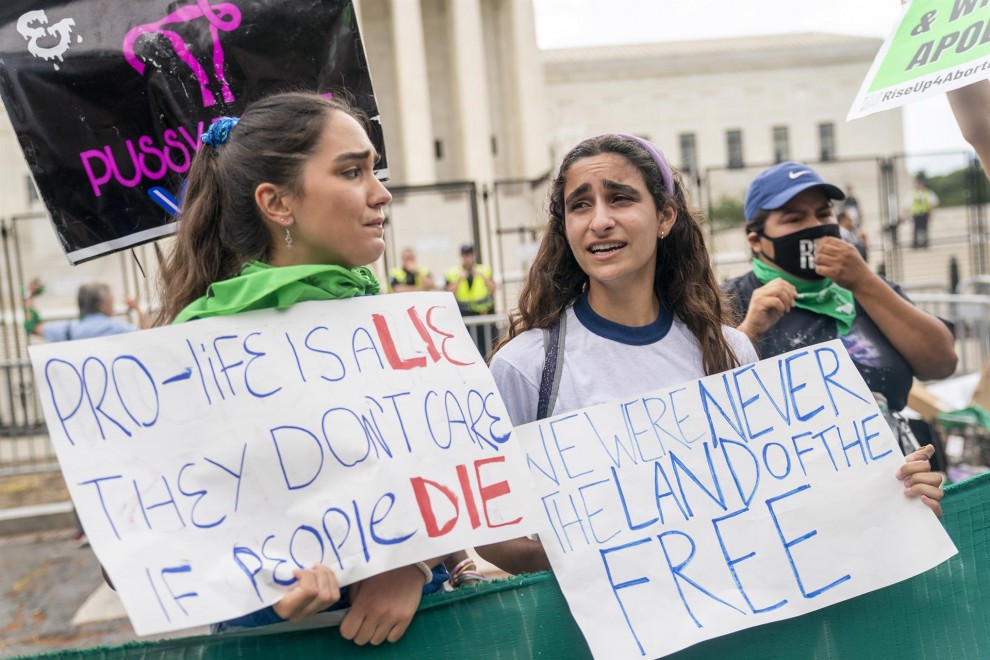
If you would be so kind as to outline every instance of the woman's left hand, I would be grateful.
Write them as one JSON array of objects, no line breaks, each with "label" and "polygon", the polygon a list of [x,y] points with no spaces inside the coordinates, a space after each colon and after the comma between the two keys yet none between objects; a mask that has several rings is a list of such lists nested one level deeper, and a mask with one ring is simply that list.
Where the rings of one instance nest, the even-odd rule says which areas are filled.
[{"label": "woman's left hand", "polygon": [[934,454],[934,446],[926,445],[905,457],[905,464],[898,469],[896,476],[903,481],[906,495],[916,497],[920,497],[922,502],[931,509],[939,517],[943,516],[940,501],[944,495],[942,487],[942,475],[932,472],[929,460]]},{"label": "woman's left hand", "polygon": [[413,617],[420,602],[424,585],[424,574],[415,566],[404,566],[363,580],[350,586],[350,597],[351,607],[340,626],[341,635],[359,645],[368,644],[379,645],[385,641],[396,642],[402,637]]}]

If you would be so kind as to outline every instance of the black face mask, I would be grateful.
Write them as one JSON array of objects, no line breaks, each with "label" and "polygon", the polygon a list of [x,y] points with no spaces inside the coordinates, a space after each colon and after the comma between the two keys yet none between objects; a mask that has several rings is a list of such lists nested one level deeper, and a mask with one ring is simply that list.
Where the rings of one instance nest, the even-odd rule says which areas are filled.
[{"label": "black face mask", "polygon": [[774,245],[775,258],[771,259],[764,254],[766,258],[785,272],[807,280],[820,280],[825,278],[815,272],[815,240],[828,236],[839,238],[841,233],[837,224],[827,224],[816,226],[777,238],[772,238],[762,235]]}]

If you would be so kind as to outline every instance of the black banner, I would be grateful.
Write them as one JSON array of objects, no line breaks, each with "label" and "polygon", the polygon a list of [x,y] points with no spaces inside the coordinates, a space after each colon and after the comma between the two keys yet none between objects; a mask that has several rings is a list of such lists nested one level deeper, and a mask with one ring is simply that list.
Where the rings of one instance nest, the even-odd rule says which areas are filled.
[{"label": "black banner", "polygon": [[[333,94],[345,90],[353,102],[370,117],[377,119],[378,111],[354,9],[350,0],[162,0],[4,0],[0,12],[0,94],[63,248],[73,264],[172,234],[183,179],[203,133],[215,117],[240,114],[250,101],[277,91],[304,90]],[[387,174],[380,123],[374,121],[372,139],[383,158],[378,175]]]}]

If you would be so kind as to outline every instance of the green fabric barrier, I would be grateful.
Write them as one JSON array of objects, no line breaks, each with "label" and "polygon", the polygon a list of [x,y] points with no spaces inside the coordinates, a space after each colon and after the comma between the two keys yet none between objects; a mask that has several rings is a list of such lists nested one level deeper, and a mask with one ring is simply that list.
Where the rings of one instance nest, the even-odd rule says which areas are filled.
[{"label": "green fabric barrier", "polygon": [[978,404],[974,404],[962,409],[938,413],[936,417],[937,421],[947,428],[952,429],[964,428],[967,426],[975,426],[981,428],[986,431],[990,431],[990,411]]},{"label": "green fabric barrier", "polygon": [[[831,660],[868,658],[935,659],[990,658],[990,529],[986,507],[990,497],[989,473],[946,488],[944,524],[960,553],[932,570],[901,583],[799,617],[752,628],[699,644],[669,657],[675,660],[722,658],[750,660],[773,658]],[[289,659],[318,657],[342,660],[357,658],[509,660],[550,659],[582,660],[591,656],[552,574],[541,573],[426,597],[404,638],[394,645],[359,647],[342,639],[335,628],[264,634],[255,631],[130,644],[55,653],[35,657],[93,660],[192,658],[254,658]]]}]

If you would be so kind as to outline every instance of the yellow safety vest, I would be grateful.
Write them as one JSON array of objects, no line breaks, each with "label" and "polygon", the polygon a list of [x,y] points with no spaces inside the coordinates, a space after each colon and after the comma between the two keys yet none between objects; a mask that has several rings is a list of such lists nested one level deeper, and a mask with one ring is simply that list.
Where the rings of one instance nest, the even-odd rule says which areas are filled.
[{"label": "yellow safety vest", "polygon": [[490,267],[475,263],[474,270],[474,276],[469,286],[467,279],[460,279],[463,268],[459,266],[449,269],[446,274],[447,283],[458,282],[454,294],[462,313],[485,314],[491,313],[494,309],[494,299],[489,289],[485,278],[492,278],[492,271]]},{"label": "yellow safety vest", "polygon": [[912,215],[921,215],[930,212],[931,206],[930,192],[927,190],[916,190],[912,196],[911,209]]},{"label": "yellow safety vest", "polygon": [[[391,270],[389,274],[389,290],[393,293],[395,284],[409,284],[408,277],[410,273],[400,266]],[[413,281],[412,285],[417,287],[422,288],[424,279],[430,276],[427,268],[419,268],[417,272],[411,273],[413,277]]]}]

